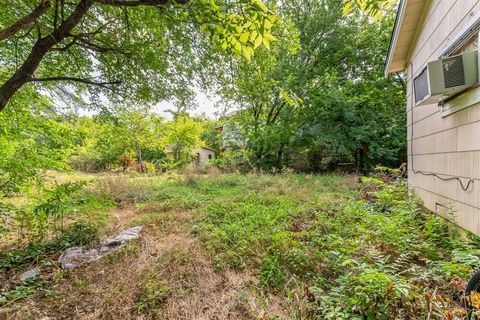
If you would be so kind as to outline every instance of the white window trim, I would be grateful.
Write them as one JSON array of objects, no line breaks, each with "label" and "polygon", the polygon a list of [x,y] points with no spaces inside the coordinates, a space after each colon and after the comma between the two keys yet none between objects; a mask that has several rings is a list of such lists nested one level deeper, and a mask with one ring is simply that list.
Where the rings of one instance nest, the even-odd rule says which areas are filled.
[{"label": "white window trim", "polygon": [[473,88],[446,102],[444,105],[440,106],[441,110],[441,117],[445,117],[477,104],[480,103],[480,88],[477,84],[477,86]]},{"label": "white window trim", "polygon": [[[480,23],[480,12],[478,12],[457,35],[450,42],[443,51],[440,58],[446,57],[462,47],[476,34],[478,34],[477,40],[478,42],[477,49],[479,57],[479,82],[480,80],[480,33],[479,29]],[[443,105],[438,105],[441,109],[441,116],[445,117],[480,103],[480,87],[478,83],[476,86],[467,90],[456,97],[447,100]]]},{"label": "white window trim", "polygon": [[480,11],[474,15],[460,31],[453,37],[442,51],[439,57],[440,59],[455,54],[455,51],[459,49],[469,41],[473,36],[479,32],[480,28]]}]

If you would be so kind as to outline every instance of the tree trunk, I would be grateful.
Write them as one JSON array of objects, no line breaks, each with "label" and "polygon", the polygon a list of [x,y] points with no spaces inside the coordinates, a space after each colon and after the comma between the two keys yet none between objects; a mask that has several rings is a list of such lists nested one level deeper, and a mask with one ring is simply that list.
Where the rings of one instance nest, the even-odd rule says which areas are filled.
[{"label": "tree trunk", "polygon": [[283,166],[283,157],[284,149],[285,145],[283,144],[282,143],[277,153],[277,166],[280,170]]},{"label": "tree trunk", "polygon": [[366,158],[369,151],[369,143],[367,142],[362,142],[362,147],[363,148],[359,149],[359,161],[358,165],[359,165],[360,172],[365,173],[367,168]]},{"label": "tree trunk", "polygon": [[139,162],[140,170],[141,173],[145,173],[145,171],[143,163],[141,147],[138,141],[136,141],[136,144],[137,158]]},{"label": "tree trunk", "polygon": [[0,88],[0,112],[4,109],[11,98],[22,86],[29,82],[40,63],[49,50],[57,44],[65,39],[86,14],[93,4],[93,0],[82,0],[68,18],[54,31],[43,38],[39,38],[33,47],[29,55],[23,64],[16,71]]}]

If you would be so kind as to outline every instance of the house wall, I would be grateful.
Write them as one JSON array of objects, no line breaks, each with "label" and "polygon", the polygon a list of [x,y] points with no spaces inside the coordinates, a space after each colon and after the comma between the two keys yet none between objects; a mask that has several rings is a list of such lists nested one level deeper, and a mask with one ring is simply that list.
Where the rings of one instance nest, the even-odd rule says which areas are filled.
[{"label": "house wall", "polygon": [[426,207],[448,219],[452,219],[462,227],[480,235],[480,180],[475,180],[472,186],[465,193],[457,180],[443,181],[437,177],[414,173],[412,169],[438,174],[442,177],[460,177],[466,185],[469,179],[480,179],[480,103],[445,117],[441,117],[441,111],[437,104],[414,107],[413,86],[412,79],[420,73],[428,61],[438,59],[443,49],[449,44],[449,40],[457,34],[465,25],[480,9],[480,0],[431,0],[427,4],[422,15],[422,22],[417,32],[416,38],[409,54],[409,62],[407,72],[408,151],[409,157],[409,182],[414,188],[416,193],[423,201]]},{"label": "house wall", "polygon": [[[207,149],[202,148],[198,148],[198,149],[193,150],[194,154],[199,154],[199,162],[202,164],[206,164],[208,163],[210,159],[215,159],[215,151]],[[211,158],[208,157],[210,156]]]}]

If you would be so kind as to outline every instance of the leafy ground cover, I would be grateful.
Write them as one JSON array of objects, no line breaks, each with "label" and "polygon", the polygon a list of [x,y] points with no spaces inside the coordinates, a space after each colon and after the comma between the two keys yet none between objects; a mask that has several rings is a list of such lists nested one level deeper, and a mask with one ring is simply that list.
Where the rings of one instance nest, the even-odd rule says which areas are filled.
[{"label": "leafy ground cover", "polygon": [[[354,176],[277,174],[220,174],[207,176],[166,175],[162,176],[109,175],[81,177],[67,176],[40,199],[28,200],[7,215],[0,257],[2,284],[0,296],[0,316],[13,319],[35,319],[47,316],[53,319],[399,319],[465,319],[465,314],[457,302],[465,281],[480,261],[480,243],[476,237],[463,233],[419,207],[401,180],[369,178],[361,180]],[[101,261],[71,272],[60,270],[56,262],[61,250],[68,246],[91,243],[135,224],[145,226],[142,237]],[[18,212],[31,213],[41,221],[32,227],[18,225]],[[43,274],[37,279],[21,282],[18,275],[33,267],[41,268]],[[38,213],[39,208],[49,208],[47,217]],[[65,189],[65,184],[73,189],[61,196],[57,194]],[[44,203],[55,204],[53,210]]]}]

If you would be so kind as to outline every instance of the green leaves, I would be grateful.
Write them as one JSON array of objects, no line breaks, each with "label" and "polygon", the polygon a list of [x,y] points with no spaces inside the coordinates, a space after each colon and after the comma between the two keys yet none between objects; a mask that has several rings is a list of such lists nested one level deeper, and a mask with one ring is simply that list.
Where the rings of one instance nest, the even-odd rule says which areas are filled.
[{"label": "green leaves", "polygon": [[245,43],[247,43],[249,41],[250,37],[250,32],[245,32],[241,34],[239,38],[240,42]]},{"label": "green leaves", "polygon": [[176,116],[174,120],[166,124],[165,129],[165,135],[161,138],[164,142],[164,143],[172,148],[173,156],[175,161],[181,161],[185,163],[191,160],[191,153],[193,148],[198,147],[202,144],[200,137],[203,132],[202,126],[200,122],[190,117],[186,114],[183,113],[177,116]]},{"label": "green leaves", "polygon": [[72,145],[77,142],[78,136],[56,115],[54,107],[45,98],[40,96],[30,87],[14,98],[15,108],[5,110],[0,116],[0,197],[14,195],[24,188],[40,181],[46,170],[57,169],[63,169],[69,167],[64,162],[70,154]]},{"label": "green leaves", "polygon": [[254,40],[254,49],[258,48],[263,42],[263,40],[262,36],[258,35],[254,38],[253,42]]},{"label": "green leaves", "polygon": [[264,13],[268,13],[268,9],[266,5],[265,6],[262,0],[252,0],[253,5]]},{"label": "green leaves", "polygon": [[[261,0],[191,0],[187,5],[175,1],[159,6],[149,1],[135,1],[133,6],[128,5],[128,19],[124,19],[127,0],[114,4],[108,1],[91,1],[92,5],[81,21],[73,29],[61,34],[69,34],[54,43],[48,43],[49,55],[43,55],[40,65],[34,71],[37,78],[80,79],[104,84],[98,86],[88,85],[84,82],[68,82],[68,86],[74,86],[78,90],[66,90],[60,81],[38,83],[38,87],[53,91],[62,96],[73,96],[72,91],[79,97],[94,96],[85,100],[95,101],[100,94],[114,102],[156,103],[161,100],[179,96],[193,86],[194,73],[199,78],[211,71],[204,64],[213,65],[218,53],[217,49],[251,60],[262,43],[267,49],[275,39],[271,34],[280,22],[274,6],[270,8]],[[0,72],[0,85],[12,78],[13,72],[21,66],[37,43],[38,34],[27,28],[19,31],[21,37],[8,39],[0,42],[0,55],[2,59],[2,68]],[[73,0],[61,6],[61,16],[59,6],[52,6],[36,21],[37,31],[44,37],[62,26],[60,19],[67,19],[79,7],[81,0]],[[22,1],[16,0],[3,5],[0,14],[1,25],[11,25],[32,10]],[[7,97],[11,92],[0,92],[1,97]],[[104,85],[112,82],[116,85]],[[25,85],[23,81],[18,87]]]},{"label": "green leaves", "polygon": [[[249,2],[241,2],[239,12],[233,11],[212,10],[212,2],[205,2],[201,3],[200,11],[205,12],[199,18],[199,22],[212,20],[220,22],[204,22],[200,25],[202,31],[209,34],[212,40],[219,42],[220,48],[224,51],[231,52],[238,56],[242,56],[248,60],[251,60],[256,50],[263,44],[269,51],[271,47],[271,42],[278,40],[272,34],[272,28],[279,23],[279,16],[268,8],[261,0],[253,0]],[[214,14],[214,19],[210,19],[208,16]]]},{"label": "green leaves", "polygon": [[[396,166],[401,164],[405,150],[404,111],[396,106],[405,102],[400,83],[391,78],[385,79],[382,75],[383,59],[388,46],[393,17],[391,13],[377,23],[370,23],[369,18],[352,11],[348,17],[342,17],[343,6],[339,6],[337,0],[321,1],[314,0],[300,5],[294,1],[285,1],[279,14],[282,23],[275,27],[276,32],[259,35],[254,31],[250,32],[250,41],[254,42],[255,58],[252,62],[229,65],[228,78],[221,92],[225,99],[243,107],[237,119],[248,142],[247,150],[252,150],[250,161],[264,168],[287,165],[292,158],[301,158],[304,163],[303,168],[310,170],[330,170],[339,162],[355,162],[357,166],[367,167],[381,163]],[[287,45],[286,39],[295,39],[294,29],[298,29],[299,49],[293,53],[288,50],[294,45]],[[368,153],[360,160],[358,153],[368,147]],[[274,46],[270,45],[277,37],[281,40]]]},{"label": "green leaves", "polygon": [[396,5],[399,2],[396,0],[344,0],[343,15],[345,16],[351,13],[355,8],[363,12],[372,17],[376,20],[381,20],[383,17],[386,11]]},{"label": "green leaves", "polygon": [[344,7],[342,13],[343,16],[345,16],[352,12],[352,11],[354,8],[354,3],[348,0],[344,0]]}]

